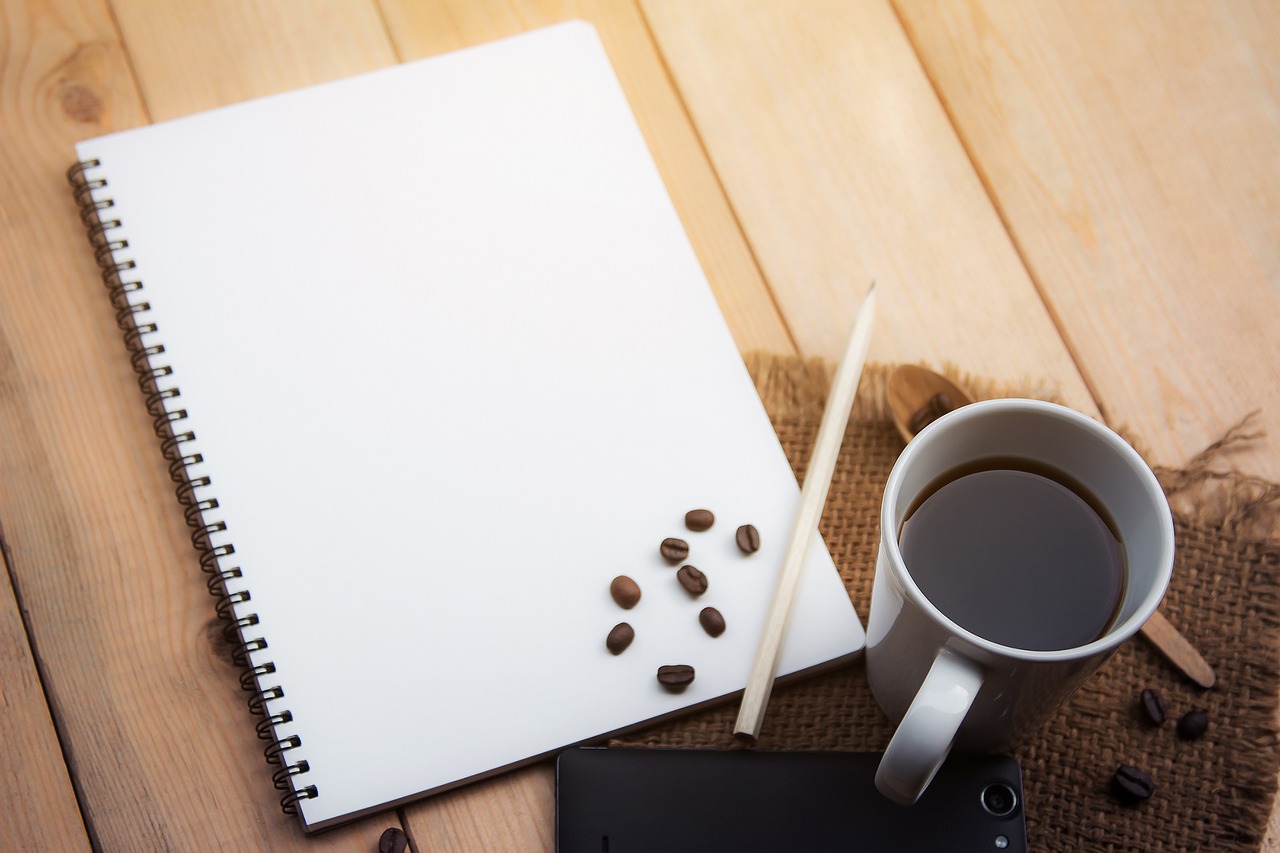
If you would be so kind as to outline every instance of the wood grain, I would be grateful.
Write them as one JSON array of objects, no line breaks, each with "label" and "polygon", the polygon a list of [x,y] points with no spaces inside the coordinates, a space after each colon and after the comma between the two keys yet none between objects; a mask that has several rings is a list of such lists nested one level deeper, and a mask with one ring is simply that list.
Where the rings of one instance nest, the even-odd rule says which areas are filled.
[{"label": "wood grain", "polygon": [[553,763],[547,761],[412,804],[405,808],[405,819],[420,853],[466,853],[470,851],[553,851],[555,847],[555,780]]},{"label": "wood grain", "polygon": [[111,106],[97,99],[91,81],[109,70],[119,57],[82,39],[97,23],[72,4],[50,4],[34,11],[9,4],[0,6],[0,280],[6,284],[0,291],[0,435],[4,436],[0,462],[0,544],[5,546],[4,576],[0,580],[0,752],[0,778],[5,780],[4,808],[0,810],[0,839],[22,849],[87,850],[90,845],[13,588],[7,543],[25,540],[28,526],[43,522],[38,506],[24,518],[19,515],[39,440],[30,410],[29,378],[41,354],[24,349],[24,326],[49,323],[38,289],[21,283],[44,272],[41,251],[57,244],[39,215],[39,200],[45,198],[44,209],[62,207],[49,188],[58,186],[67,158],[51,150]]},{"label": "wood grain", "polygon": [[90,850],[90,846],[45,697],[10,582],[6,560],[0,570],[0,740],[5,746],[0,752],[0,778],[5,780],[5,803],[0,812],[0,837],[15,849],[56,849],[61,851]]},{"label": "wood grain", "polygon": [[[0,148],[0,368],[0,518],[54,713],[60,722],[69,764],[81,795],[86,825],[96,849],[163,849],[372,849],[382,825],[371,820],[312,840],[304,839],[295,820],[282,815],[236,674],[210,624],[212,609],[91,253],[63,174],[74,158],[73,141],[145,122],[146,114],[105,4],[89,0],[5,3],[4,117]],[[5,655],[12,654],[15,640],[6,634]]]},{"label": "wood grain", "polygon": [[[76,639],[52,635],[69,616],[49,587],[75,581],[64,557],[73,545],[62,538],[72,531],[60,493],[74,480],[77,460],[53,464],[61,431],[53,422],[60,371],[74,367],[79,341],[60,341],[58,326],[83,327],[86,312],[59,285],[73,279],[91,282],[97,277],[91,260],[71,244],[77,239],[61,174],[72,159],[68,143],[80,133],[117,121],[127,124],[142,120],[135,101],[105,97],[101,80],[125,68],[103,9],[93,5],[53,3],[0,5],[0,38],[5,44],[0,72],[0,275],[0,424],[5,449],[0,455],[0,523],[4,528],[6,574],[0,586],[0,658],[3,662],[3,743],[0,776],[6,780],[6,803],[0,815],[0,838],[22,849],[88,849],[90,843],[60,747],[9,579],[23,586],[25,606],[49,680],[44,686],[55,705],[74,694],[76,675],[61,672],[66,650]],[[63,702],[62,725],[81,731],[75,708]],[[74,742],[67,744],[73,770],[83,769]]]},{"label": "wood grain", "polygon": [[158,121],[360,73],[396,63],[397,58],[387,38],[380,12],[373,0],[273,0],[267,3],[244,0],[170,3],[147,0],[114,0],[111,4],[151,118]]},{"label": "wood grain", "polygon": [[[944,3],[901,0],[897,5],[919,55],[1086,377],[1110,421],[1136,429],[1161,463],[1179,465],[1254,409],[1260,409],[1267,433],[1280,434],[1280,204],[1280,6],[1266,0],[1214,4],[1190,2]],[[1236,458],[1247,471],[1280,478],[1280,455],[1264,446]]]},{"label": "wood grain", "polygon": [[887,2],[803,2],[642,0],[648,20],[780,308],[803,353],[836,362],[859,298],[870,281],[876,281],[882,310],[870,358],[884,362],[925,360],[937,364],[963,356],[964,368],[1003,380],[1035,375],[1058,383],[1066,402],[1092,414],[1094,407],[1073,363]]}]

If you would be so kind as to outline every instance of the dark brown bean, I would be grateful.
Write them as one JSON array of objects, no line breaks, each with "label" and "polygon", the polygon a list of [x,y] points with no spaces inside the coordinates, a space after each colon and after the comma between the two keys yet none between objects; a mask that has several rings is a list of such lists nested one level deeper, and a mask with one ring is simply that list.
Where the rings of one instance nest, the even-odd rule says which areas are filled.
[{"label": "dark brown bean", "polygon": [[943,392],[939,392],[931,397],[929,401],[914,413],[908,422],[908,429],[914,436],[935,420],[951,411],[953,407],[950,396]]},{"label": "dark brown bean", "polygon": [[681,692],[694,681],[695,676],[694,667],[687,665],[665,665],[658,668],[657,679],[664,688],[672,692]]},{"label": "dark brown bean", "polygon": [[714,515],[710,510],[704,509],[695,509],[686,513],[685,520],[686,527],[690,530],[696,532],[702,532],[712,527],[714,523]]},{"label": "dark brown bean", "polygon": [[705,574],[692,565],[684,565],[677,571],[677,579],[681,586],[691,595],[696,597],[702,595],[708,589],[708,582]]},{"label": "dark brown bean", "polygon": [[1167,717],[1166,709],[1163,697],[1158,690],[1148,688],[1141,692],[1140,701],[1147,718],[1151,723],[1157,726],[1163,725]]},{"label": "dark brown bean", "polygon": [[741,551],[746,554],[751,554],[758,550],[760,546],[760,540],[759,533],[753,525],[747,524],[741,526],[737,529],[735,538],[738,546]]},{"label": "dark brown bean", "polygon": [[931,405],[926,404],[913,413],[908,423],[908,430],[913,436],[917,434],[939,417],[934,411]]},{"label": "dark brown bean", "polygon": [[620,654],[627,649],[634,639],[635,633],[631,625],[626,622],[621,622],[612,628],[606,638],[606,647],[614,655]]},{"label": "dark brown bean", "polygon": [[386,830],[381,836],[378,843],[378,853],[404,853],[408,846],[408,841],[407,836],[401,828],[393,827]]},{"label": "dark brown bean", "polygon": [[660,552],[663,558],[672,563],[677,563],[682,561],[688,557],[689,551],[688,543],[683,540],[676,538],[665,538],[660,545]]},{"label": "dark brown bean", "polygon": [[1143,771],[1133,766],[1123,765],[1118,768],[1112,778],[1111,789],[1116,798],[1127,803],[1135,804],[1149,798],[1154,793],[1154,784],[1150,776]]},{"label": "dark brown bean", "polygon": [[615,577],[610,586],[610,593],[615,602],[624,609],[630,609],[636,605],[641,597],[641,590],[637,583],[627,575]]},{"label": "dark brown bean", "polygon": [[1203,710],[1196,709],[1188,712],[1180,717],[1176,725],[1176,730],[1179,737],[1184,740],[1197,740],[1206,733],[1209,723],[1207,715]]},{"label": "dark brown bean", "polygon": [[724,633],[726,626],[724,618],[720,612],[714,607],[706,607],[699,613],[699,621],[704,630],[712,637],[718,637]]}]

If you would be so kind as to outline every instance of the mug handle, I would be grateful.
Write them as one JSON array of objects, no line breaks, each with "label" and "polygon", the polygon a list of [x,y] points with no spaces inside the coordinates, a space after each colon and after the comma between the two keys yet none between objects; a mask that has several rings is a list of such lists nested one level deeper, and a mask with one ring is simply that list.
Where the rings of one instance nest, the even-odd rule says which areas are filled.
[{"label": "mug handle", "polygon": [[876,788],[888,798],[903,805],[913,805],[929,784],[949,753],[957,733],[983,682],[983,673],[979,666],[951,649],[943,648],[938,653],[924,681],[885,750],[875,776]]}]

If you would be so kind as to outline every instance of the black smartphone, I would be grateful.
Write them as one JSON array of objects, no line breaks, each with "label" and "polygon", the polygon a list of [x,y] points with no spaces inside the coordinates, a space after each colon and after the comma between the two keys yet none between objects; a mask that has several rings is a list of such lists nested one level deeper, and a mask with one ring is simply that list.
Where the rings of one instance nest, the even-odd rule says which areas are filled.
[{"label": "black smartphone", "polygon": [[557,761],[557,853],[592,853],[752,851],[841,851],[847,853],[922,851],[1024,853],[1027,849],[1020,766],[1010,757],[951,755],[916,805],[902,807],[881,795],[873,784],[880,753],[794,752],[625,748],[578,748],[562,752]]}]

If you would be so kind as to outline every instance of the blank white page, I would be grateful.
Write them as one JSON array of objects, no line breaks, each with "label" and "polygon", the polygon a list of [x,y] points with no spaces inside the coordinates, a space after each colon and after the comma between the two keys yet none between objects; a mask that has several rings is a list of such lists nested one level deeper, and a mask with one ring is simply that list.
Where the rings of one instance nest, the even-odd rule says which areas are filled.
[{"label": "blank white page", "polygon": [[[251,661],[276,665],[259,686],[285,689],[268,710],[293,714],[276,735],[303,739],[287,756],[311,767],[293,781],[318,793],[299,804],[305,827],[316,829],[731,694],[743,689],[800,492],[595,32],[575,21],[480,47],[81,143],[79,157],[101,161],[88,178],[104,177],[126,247],[115,254],[144,286],[131,296],[167,350],[152,362],[172,366],[170,410],[186,409],[204,461],[189,471],[213,480],[200,494],[220,501],[205,520],[226,522],[214,541],[236,547],[221,565],[243,569],[228,591],[250,591],[235,613],[260,619],[245,635],[269,642]],[[865,635],[826,549],[815,536],[781,662],[784,674],[847,658],[861,649]],[[657,547],[668,535],[685,538],[710,587],[699,600],[682,590]],[[694,665],[697,679],[683,694],[667,693],[655,680],[659,665]],[[608,585],[620,573],[636,579],[644,596],[631,612],[613,604]],[[623,619],[635,626],[636,642],[618,657],[604,649],[607,632]],[[762,548],[747,558],[734,546],[734,530],[746,522],[760,529]],[[704,605],[723,612],[728,631],[713,640],[697,624]],[[684,530],[685,511],[713,509],[718,521],[704,534]]]}]

